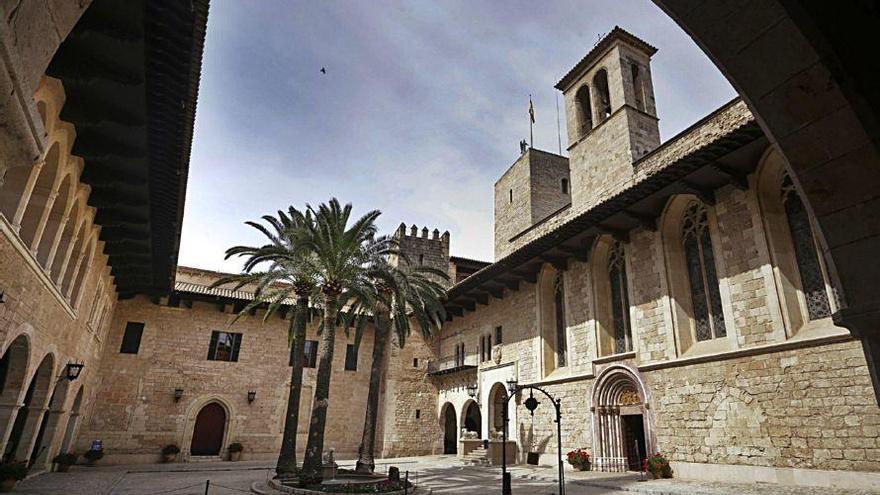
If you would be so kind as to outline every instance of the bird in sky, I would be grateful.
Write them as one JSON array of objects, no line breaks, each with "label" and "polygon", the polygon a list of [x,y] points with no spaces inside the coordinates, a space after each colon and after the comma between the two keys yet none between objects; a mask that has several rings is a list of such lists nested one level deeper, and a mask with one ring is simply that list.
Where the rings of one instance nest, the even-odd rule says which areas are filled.
[{"label": "bird in sky", "polygon": [[323,66],[320,70],[321,73],[326,74],[326,70]]}]

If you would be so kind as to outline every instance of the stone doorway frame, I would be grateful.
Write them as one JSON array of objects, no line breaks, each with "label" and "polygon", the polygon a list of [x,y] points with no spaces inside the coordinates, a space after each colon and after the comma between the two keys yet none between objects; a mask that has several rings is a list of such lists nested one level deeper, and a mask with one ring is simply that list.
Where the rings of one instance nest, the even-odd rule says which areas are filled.
[{"label": "stone doorway frame", "polygon": [[[656,429],[651,405],[651,395],[635,365],[618,363],[610,365],[599,372],[591,390],[592,448],[595,470],[610,471],[624,471],[628,470],[626,459],[626,449],[623,443],[623,415],[641,414],[643,422],[646,452],[642,453],[645,457],[657,450]],[[633,389],[638,397],[631,396]]]}]

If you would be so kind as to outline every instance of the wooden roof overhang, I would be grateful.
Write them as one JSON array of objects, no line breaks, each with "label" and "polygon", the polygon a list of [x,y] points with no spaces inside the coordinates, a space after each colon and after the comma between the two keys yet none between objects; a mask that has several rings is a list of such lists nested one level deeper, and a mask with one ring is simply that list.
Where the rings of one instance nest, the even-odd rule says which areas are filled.
[{"label": "wooden roof overhang", "polygon": [[461,365],[457,366],[428,372],[425,374],[430,377],[438,377],[451,375],[478,369],[476,365]]},{"label": "wooden roof overhang", "polygon": [[589,210],[567,221],[554,230],[530,242],[504,258],[475,273],[449,289],[446,302],[447,322],[463,315],[465,311],[476,311],[477,306],[488,304],[489,297],[502,298],[505,289],[517,291],[522,282],[536,283],[539,271],[545,262],[561,270],[567,270],[569,260],[588,261],[590,251],[597,236],[607,234],[628,242],[628,231],[641,227],[656,230],[658,220],[670,197],[676,194],[687,193],[695,194],[708,204],[714,204],[714,190],[731,183],[740,188],[747,188],[747,175],[753,172],[769,142],[758,125],[753,119],[743,125],[695,150]]},{"label": "wooden roof overhang", "polygon": [[89,205],[97,209],[96,224],[101,225],[101,236],[120,297],[166,293],[171,289],[175,275],[208,8],[208,0],[175,1],[157,0],[95,0],[59,48],[46,73],[62,81],[67,96],[60,118],[75,125],[77,135],[72,153],[86,161],[82,181],[91,187]]}]

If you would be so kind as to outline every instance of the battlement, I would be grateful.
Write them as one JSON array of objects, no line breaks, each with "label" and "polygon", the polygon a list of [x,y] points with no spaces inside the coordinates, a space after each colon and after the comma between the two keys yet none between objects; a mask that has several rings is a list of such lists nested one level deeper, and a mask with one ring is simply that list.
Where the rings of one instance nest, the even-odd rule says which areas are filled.
[{"label": "battlement", "polygon": [[409,227],[409,234],[407,234],[407,227],[403,221],[396,231],[394,237],[396,239],[401,243],[414,239],[437,241],[444,243],[448,246],[450,237],[449,231],[444,231],[441,236],[439,229],[435,228],[431,233],[427,227],[422,227],[420,234],[419,231],[418,226],[414,224]]},{"label": "battlement", "polygon": [[426,266],[449,273],[449,247],[450,235],[447,230],[442,233],[436,228],[431,231],[426,227],[420,228],[414,224],[408,227],[405,223],[401,223],[393,236],[398,241],[398,249],[401,255],[393,257],[392,263],[402,266],[407,265]]}]

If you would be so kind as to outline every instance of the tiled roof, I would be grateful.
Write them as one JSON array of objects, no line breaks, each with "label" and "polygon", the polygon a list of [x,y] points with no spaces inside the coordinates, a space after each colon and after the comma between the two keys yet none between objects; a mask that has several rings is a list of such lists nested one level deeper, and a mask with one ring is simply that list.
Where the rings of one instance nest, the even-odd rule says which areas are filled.
[{"label": "tiled roof", "polygon": [[650,56],[657,52],[658,49],[616,25],[613,30],[600,40],[555,86],[555,88],[563,91],[588,68],[617,40],[623,41],[642,50]]}]

